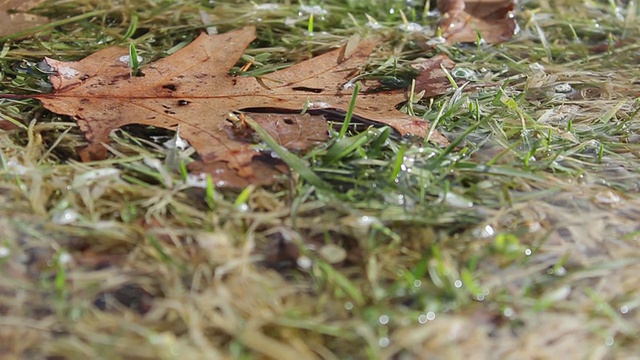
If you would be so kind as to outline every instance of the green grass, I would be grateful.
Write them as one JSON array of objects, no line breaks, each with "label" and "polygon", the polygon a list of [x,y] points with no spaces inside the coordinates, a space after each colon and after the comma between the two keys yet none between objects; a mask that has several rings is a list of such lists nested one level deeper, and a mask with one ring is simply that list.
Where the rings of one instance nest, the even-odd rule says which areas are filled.
[{"label": "green grass", "polygon": [[[523,2],[517,16],[522,33],[506,44],[423,47],[428,36],[399,29],[405,20],[431,26],[438,20],[422,8],[402,1],[325,1],[312,20],[298,3],[269,8],[242,1],[130,1],[120,6],[103,0],[49,1],[33,12],[51,17],[52,23],[0,39],[0,93],[30,94],[50,91],[46,72],[36,66],[45,56],[73,61],[110,45],[129,46],[145,59],[140,66],[179,50],[210,25],[222,32],[254,24],[259,36],[232,72],[253,60],[248,76],[264,74],[339,46],[354,34],[387,39],[365,68],[365,77],[411,86],[411,60],[445,52],[458,64],[450,76],[469,83],[444,96],[416,101],[405,107],[437,126],[454,144],[440,149],[418,139],[398,139],[387,127],[356,131],[336,123],[329,142],[299,155],[281,148],[249,118],[249,123],[268,147],[293,169],[291,176],[272,186],[225,189],[204,178],[202,187],[190,186],[184,166],[194,150],[167,150],[161,145],[175,134],[163,130],[133,126],[113,132],[108,160],[79,163],[76,150],[86,142],[73,120],[52,114],[32,100],[0,100],[0,117],[16,129],[0,132],[0,358],[240,358],[323,358],[330,359],[393,358],[555,358],[560,353],[572,358],[632,358],[639,353],[640,225],[640,121],[637,7],[614,1]],[[200,10],[210,14],[210,23],[203,23]],[[375,18],[380,29],[366,25]]]}]

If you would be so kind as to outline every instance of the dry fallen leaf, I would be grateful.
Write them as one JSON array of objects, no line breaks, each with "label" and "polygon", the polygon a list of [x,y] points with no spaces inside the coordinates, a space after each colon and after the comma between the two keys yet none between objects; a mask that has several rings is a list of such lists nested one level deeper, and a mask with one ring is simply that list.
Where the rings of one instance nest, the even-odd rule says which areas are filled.
[{"label": "dry fallen leaf", "polygon": [[0,0],[0,37],[19,32],[48,22],[47,18],[39,16],[23,13],[45,1],[43,0]]},{"label": "dry fallen leaf", "polygon": [[[189,45],[176,53],[141,68],[142,76],[131,76],[128,60],[128,50],[117,47],[107,48],[74,63],[47,59],[48,64],[57,72],[50,77],[55,93],[34,95],[50,111],[75,117],[90,144],[80,152],[83,160],[104,158],[106,151],[102,144],[108,142],[110,131],[128,124],[145,124],[174,130],[180,127],[180,135],[191,143],[200,156],[201,163],[193,165],[193,169],[210,172],[215,180],[225,181],[232,186],[242,186],[242,179],[252,182],[269,182],[271,174],[265,172],[264,163],[253,161],[259,154],[240,126],[227,118],[229,112],[263,110],[282,113],[300,112],[306,104],[311,114],[318,115],[344,116],[348,108],[353,89],[351,80],[357,75],[376,46],[376,42],[364,41],[346,46],[279,71],[257,78],[229,75],[228,70],[235,64],[255,35],[253,26],[219,35],[201,35]],[[401,135],[413,134],[424,138],[430,128],[424,120],[399,112],[395,107],[406,100],[405,90],[373,92],[364,85],[358,95],[354,119],[368,123],[389,125]],[[306,148],[309,142],[326,140],[318,137],[319,132],[308,117],[279,114],[270,120],[257,121],[284,145],[292,149]],[[436,71],[441,73],[421,86],[441,94],[446,89],[448,82],[438,63]],[[436,131],[430,138],[434,142],[444,146],[449,141]]]},{"label": "dry fallen leaf", "polygon": [[510,39],[517,30],[517,26],[513,12],[514,6],[514,0],[439,0],[438,5],[440,12],[444,15],[440,25],[443,30],[443,35],[449,43],[464,42],[476,42],[478,32],[487,43],[499,43]]}]

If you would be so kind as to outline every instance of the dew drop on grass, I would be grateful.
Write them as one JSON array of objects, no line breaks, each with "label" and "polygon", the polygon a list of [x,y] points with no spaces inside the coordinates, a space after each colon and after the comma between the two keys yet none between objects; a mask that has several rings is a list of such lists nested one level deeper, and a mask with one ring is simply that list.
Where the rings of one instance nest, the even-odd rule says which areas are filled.
[{"label": "dew drop on grass", "polygon": [[476,74],[474,70],[466,68],[460,67],[462,68],[457,68],[452,71],[452,74],[454,77],[466,80],[472,80],[476,79]]},{"label": "dew drop on grass", "polygon": [[296,262],[299,267],[306,270],[307,269],[311,268],[312,264],[312,260],[308,257],[304,256],[301,256],[297,258]]},{"label": "dew drop on grass", "polygon": [[385,337],[383,337],[379,339],[379,346],[385,348],[383,347],[388,347],[390,345],[390,341],[389,338]]},{"label": "dew drop on grass", "polygon": [[59,256],[58,260],[60,264],[68,264],[72,261],[72,257],[69,253],[65,252],[62,252]]},{"label": "dew drop on grass", "polygon": [[401,206],[405,204],[405,196],[402,194],[385,194],[384,197],[386,202],[390,204]]},{"label": "dew drop on grass", "polygon": [[418,317],[418,321],[420,324],[424,324],[427,323],[428,319],[427,320],[427,315],[423,314]]},{"label": "dew drop on grass", "polygon": [[511,318],[514,314],[514,310],[510,307],[506,307],[503,311],[503,315],[508,318]]},{"label": "dew drop on grass", "polygon": [[191,174],[191,173],[186,176],[185,184],[190,187],[201,188],[206,188],[207,184],[207,173]]},{"label": "dew drop on grass", "polygon": [[80,216],[78,212],[72,209],[64,209],[64,210],[56,212],[52,215],[51,221],[55,224],[60,225],[64,225],[71,224],[77,221]]},{"label": "dew drop on grass", "polygon": [[403,170],[411,169],[414,166],[415,162],[415,157],[405,156],[403,158],[403,162],[402,164]]},{"label": "dew drop on grass", "polygon": [[357,222],[358,225],[364,227],[368,227],[377,222],[378,222],[378,219],[376,218],[377,217],[364,215],[365,216],[362,216],[358,217]]},{"label": "dew drop on grass", "polygon": [[615,342],[614,338],[611,336],[610,336],[606,338],[605,343],[606,346],[613,346]]},{"label": "dew drop on grass", "polygon": [[257,10],[266,11],[275,11],[279,9],[280,7],[280,5],[275,3],[267,3],[263,4],[258,4],[254,5]]},{"label": "dew drop on grass", "polygon": [[627,314],[629,310],[627,306],[625,305],[620,308],[620,313],[624,315],[625,314]]},{"label": "dew drop on grass", "polygon": [[378,320],[378,323],[381,325],[386,325],[388,324],[390,319],[389,316],[385,315],[381,315]]},{"label": "dew drop on grass", "polygon": [[284,25],[288,27],[294,27],[298,20],[294,18],[287,17],[284,21]]},{"label": "dew drop on grass", "polygon": [[309,14],[318,15],[327,15],[328,11],[327,10],[322,8],[321,6],[317,5],[309,6],[311,5],[300,5],[300,10],[298,14],[299,16],[303,16],[305,13]]},{"label": "dew drop on grass", "polygon": [[[131,59],[129,55],[123,55],[118,59],[121,63],[125,64],[129,67],[131,67]],[[138,64],[142,63],[144,59],[140,56],[138,54],[137,59]]]},{"label": "dew drop on grass", "polygon": [[563,267],[561,266],[556,268],[554,267],[553,267],[547,270],[547,273],[551,275],[560,276],[558,277],[565,276],[566,274],[566,269]]},{"label": "dew drop on grass", "polygon": [[183,151],[190,147],[190,146],[189,142],[181,137],[180,137],[178,133],[176,133],[176,135],[171,139],[163,143],[163,146],[167,149],[176,149],[176,148]]},{"label": "dew drop on grass", "polygon": [[562,83],[560,84],[559,84],[554,87],[554,91],[557,93],[570,93],[573,89],[570,84],[566,83]]},{"label": "dew drop on grass", "polygon": [[0,258],[5,258],[9,256],[11,252],[10,249],[4,246],[0,246]]},{"label": "dew drop on grass", "polygon": [[352,310],[354,306],[353,307],[353,303],[349,302],[347,302],[344,304],[344,308],[349,311],[351,311]]},{"label": "dew drop on grass", "polygon": [[459,288],[461,288],[463,284],[461,280],[455,280],[454,283],[454,287]]},{"label": "dew drop on grass", "polygon": [[480,238],[487,238],[491,237],[495,235],[495,231],[493,227],[488,224],[481,228],[477,228],[473,231],[473,235]]},{"label": "dew drop on grass", "polygon": [[365,25],[371,29],[375,30],[383,28],[383,26],[375,20],[371,19]]},{"label": "dew drop on grass", "polygon": [[451,206],[459,208],[469,208],[473,207],[473,202],[460,195],[451,192],[447,192],[444,196],[444,202]]},{"label": "dew drop on grass", "polygon": [[420,24],[412,22],[408,23],[404,23],[398,26],[399,29],[406,32],[420,32],[424,29],[423,28]]},{"label": "dew drop on grass", "polygon": [[446,39],[444,37],[440,36],[436,37],[434,37],[430,39],[426,42],[426,45],[431,46],[442,45],[446,43]]}]

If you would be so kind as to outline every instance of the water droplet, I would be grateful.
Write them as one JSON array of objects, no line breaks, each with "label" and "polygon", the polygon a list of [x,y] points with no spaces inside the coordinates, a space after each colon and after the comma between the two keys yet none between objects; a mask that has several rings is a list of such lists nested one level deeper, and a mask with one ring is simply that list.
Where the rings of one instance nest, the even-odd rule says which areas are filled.
[{"label": "water droplet", "polygon": [[476,79],[476,74],[474,70],[466,68],[457,68],[451,73],[454,77],[466,80],[472,80]]},{"label": "water droplet", "polygon": [[[294,27],[298,20],[294,18],[291,18],[287,17],[284,21],[284,25],[288,27]],[[299,13],[300,17],[302,14]]]},{"label": "water droplet", "polygon": [[299,267],[306,270],[307,269],[311,268],[312,264],[312,260],[308,257],[304,256],[301,256],[297,258],[296,262]]},{"label": "water droplet", "polygon": [[413,167],[415,163],[415,158],[413,157],[408,156],[404,156],[402,165],[406,168],[408,169]]},{"label": "water droplet", "polygon": [[364,216],[359,217],[357,220],[358,225],[361,226],[369,226],[373,224],[378,222],[378,219],[376,218],[377,217],[364,215]]},{"label": "water droplet", "polygon": [[428,319],[427,320],[427,315],[423,314],[418,317],[418,321],[420,324],[424,324],[427,323]]},{"label": "water droplet", "polygon": [[268,11],[275,11],[279,9],[280,7],[280,5],[279,4],[271,3],[266,3],[264,4],[258,4],[254,5],[257,10]]},{"label": "water droplet", "polygon": [[352,310],[354,306],[353,303],[349,302],[347,302],[344,304],[344,308],[349,311]]},{"label": "water droplet", "polygon": [[408,22],[410,23],[404,23],[398,26],[399,29],[404,31],[407,32],[420,32],[424,29],[423,28],[420,24],[412,22]]},{"label": "water droplet", "polygon": [[60,264],[67,264],[71,262],[72,261],[72,257],[69,253],[65,252],[62,252],[59,256],[58,260]]},{"label": "water droplet", "polygon": [[434,37],[430,39],[426,42],[426,45],[431,46],[441,45],[446,43],[446,39],[444,37],[438,36],[439,37]]},{"label": "water droplet", "polygon": [[190,187],[201,188],[206,188],[207,184],[207,174],[203,173],[198,173],[200,174],[188,174],[186,179],[184,184]]},{"label": "water droplet", "polygon": [[413,284],[415,288],[421,287],[422,283],[421,280],[414,280]]},{"label": "water droplet", "polygon": [[305,13],[316,15],[324,15],[328,14],[328,11],[322,8],[321,6],[317,5],[309,6],[311,5],[301,5],[299,15],[302,16],[304,12]]},{"label": "water droplet", "polygon": [[532,253],[531,249],[528,249],[528,248],[524,250],[525,255],[527,256],[531,256],[532,254]]},{"label": "water droplet", "polygon": [[487,238],[491,237],[495,234],[495,230],[492,226],[487,224],[483,227],[481,229],[477,229],[474,231],[474,235],[483,238]]},{"label": "water droplet", "polygon": [[431,321],[435,320],[436,316],[435,312],[431,311],[429,311],[428,313],[427,311],[426,317],[427,315],[427,320],[430,321]]},{"label": "water droplet", "polygon": [[[123,55],[118,59],[119,61],[120,62],[125,64],[130,67],[131,66],[130,57],[129,55]],[[144,58],[138,55],[137,58],[137,60],[139,64],[143,62]]]},{"label": "water droplet", "polygon": [[605,343],[606,346],[610,346],[614,345],[615,342],[613,337],[611,336],[610,336],[606,338]]},{"label": "water droplet", "polygon": [[508,318],[512,317],[514,314],[514,310],[512,308],[508,307],[506,307],[503,311],[503,315]]},{"label": "water droplet", "polygon": [[0,258],[4,258],[9,256],[11,252],[10,249],[4,246],[0,246]]},{"label": "water droplet", "polygon": [[562,84],[558,84],[554,87],[554,91],[557,93],[570,93],[573,89],[570,84],[566,83],[560,83]]},{"label": "water droplet", "polygon": [[383,28],[383,26],[375,20],[373,21],[369,20],[365,25],[370,28],[375,30]]},{"label": "water droplet", "polygon": [[176,132],[176,135],[171,139],[163,143],[163,146],[167,149],[176,149],[184,151],[185,150],[190,147],[190,145],[188,141],[184,139],[179,136],[178,132]]},{"label": "water droplet", "polygon": [[384,337],[379,339],[379,346],[384,348],[390,345],[390,340],[386,337]]},{"label": "water droplet", "polygon": [[386,325],[388,324],[390,319],[389,318],[387,315],[381,315],[378,320],[379,324],[382,325]]},{"label": "water droplet", "polygon": [[80,72],[72,68],[65,66],[63,66],[58,69],[58,74],[67,79],[71,79],[80,74]]},{"label": "water droplet", "polygon": [[65,209],[54,213],[51,220],[54,224],[61,225],[65,225],[70,224],[75,222],[79,219],[80,215],[78,212],[72,209]]},{"label": "water droplet", "polygon": [[448,205],[459,208],[469,208],[473,207],[473,202],[460,195],[451,192],[447,192],[444,196],[444,200]]},{"label": "water droplet", "polygon": [[461,288],[463,284],[461,280],[455,280],[454,282],[454,286],[457,288]]},{"label": "water droplet", "polygon": [[402,194],[389,193],[384,195],[385,201],[386,203],[396,205],[404,205],[405,203],[405,196]]},{"label": "water droplet", "polygon": [[627,314],[629,310],[629,308],[625,305],[621,307],[620,310],[621,314]]}]

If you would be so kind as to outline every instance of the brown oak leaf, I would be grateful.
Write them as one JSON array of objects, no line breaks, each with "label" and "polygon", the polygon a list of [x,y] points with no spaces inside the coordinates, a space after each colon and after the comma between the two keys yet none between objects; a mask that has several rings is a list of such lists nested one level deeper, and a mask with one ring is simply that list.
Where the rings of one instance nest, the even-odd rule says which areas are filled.
[{"label": "brown oak leaf", "polygon": [[517,30],[517,24],[513,13],[514,7],[514,0],[439,0],[438,7],[443,16],[440,26],[443,31],[443,37],[446,38],[448,43],[465,42],[475,42],[479,33],[486,42],[491,44],[505,41],[510,39],[514,35]]},{"label": "brown oak leaf", "polygon": [[[261,77],[232,76],[228,72],[256,35],[253,26],[217,35],[201,35],[190,44],[176,53],[142,67],[140,76],[132,76],[128,61],[128,50],[120,47],[105,48],[75,63],[46,59],[55,72],[50,78],[55,91],[49,94],[31,95],[51,111],[74,117],[90,144],[79,152],[83,160],[104,158],[106,151],[102,144],[108,142],[110,131],[128,124],[144,124],[175,130],[179,127],[181,136],[190,142],[202,161],[191,168],[211,173],[214,179],[226,181],[228,185],[241,185],[241,180],[264,183],[270,181],[263,163],[253,160],[261,154],[255,150],[251,141],[238,134],[238,127],[227,119],[230,111],[253,111],[262,109],[282,113],[300,112],[306,105],[313,115],[344,116],[348,109],[353,90],[353,81],[379,42],[373,41],[350,42],[346,46]],[[396,110],[396,105],[406,101],[406,90],[376,91],[363,85],[357,98],[354,119],[370,124],[389,125],[400,135],[410,134],[424,137],[429,131],[428,122]],[[327,139],[317,137],[318,130],[302,131],[312,126],[306,116],[284,118],[281,113],[270,120],[257,121],[284,145],[292,149],[303,149],[313,142]],[[448,83],[438,63],[429,81],[416,91],[431,88],[442,94]],[[436,144],[446,145],[449,141],[436,131],[430,138]]]},{"label": "brown oak leaf", "polygon": [[40,16],[23,13],[45,1],[43,0],[0,0],[0,37],[8,35],[31,28],[35,26],[47,23],[48,19]]}]

